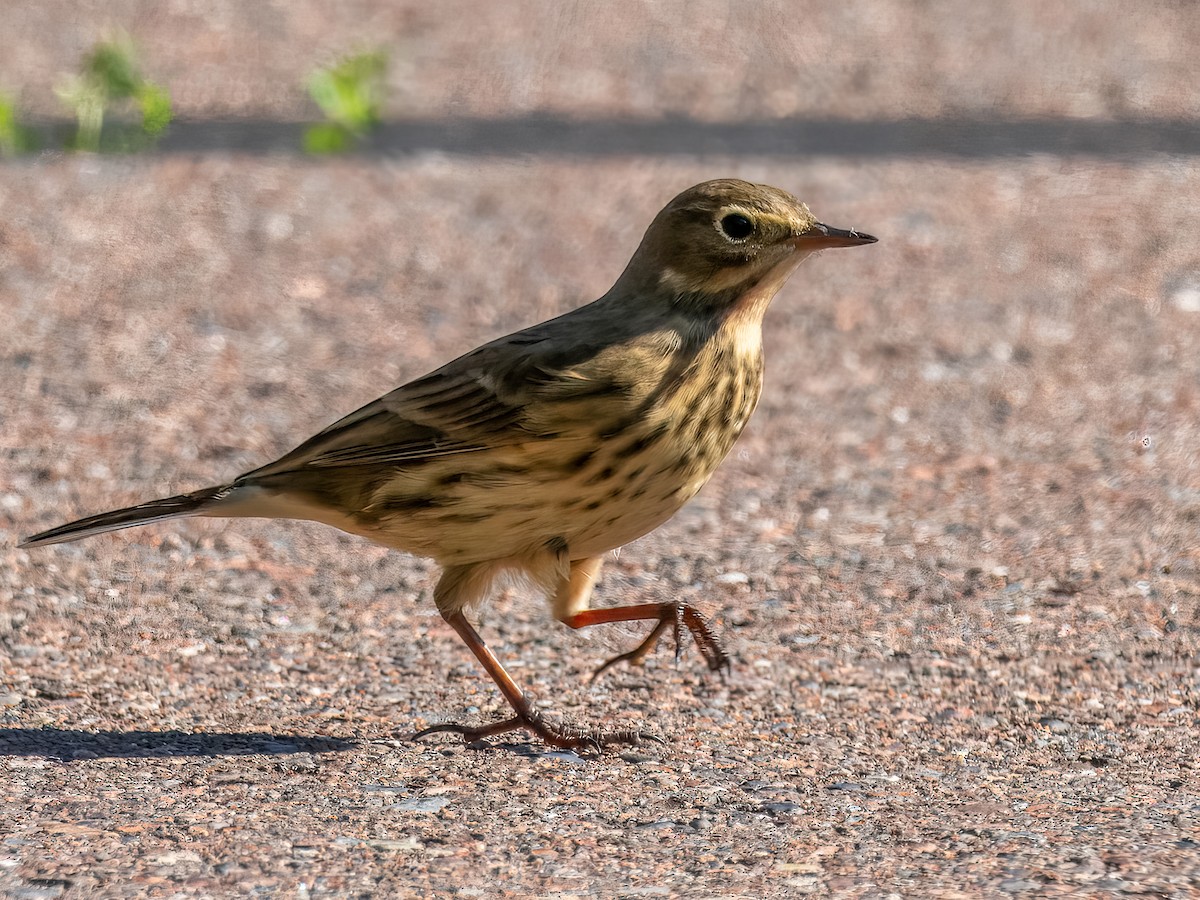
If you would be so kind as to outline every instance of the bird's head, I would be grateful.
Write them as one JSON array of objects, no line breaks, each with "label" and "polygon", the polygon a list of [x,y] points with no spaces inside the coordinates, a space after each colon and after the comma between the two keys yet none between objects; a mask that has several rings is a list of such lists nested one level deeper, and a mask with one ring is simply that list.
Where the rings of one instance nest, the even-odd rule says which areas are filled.
[{"label": "bird's head", "polygon": [[856,231],[833,228],[819,223],[806,206],[784,190],[734,179],[723,179],[701,183],[681,193],[656,216],[618,285],[646,294],[666,295],[678,302],[723,307],[742,304],[738,298],[760,298],[768,302],[798,264],[812,252],[827,248],[857,246],[876,242],[876,237]]}]

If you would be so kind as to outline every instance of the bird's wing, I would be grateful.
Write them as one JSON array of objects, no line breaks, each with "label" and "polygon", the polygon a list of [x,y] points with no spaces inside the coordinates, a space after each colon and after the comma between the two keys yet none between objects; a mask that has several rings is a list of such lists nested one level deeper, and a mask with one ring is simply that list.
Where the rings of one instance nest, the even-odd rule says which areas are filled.
[{"label": "bird's wing", "polygon": [[491,444],[518,440],[520,408],[490,385],[481,373],[469,370],[455,373],[436,372],[401,387],[331,425],[278,460],[242,477],[258,479],[306,468],[391,465],[401,466],[439,457],[478,451]]},{"label": "bird's wing", "polygon": [[639,385],[654,377],[651,352],[645,366],[615,366],[612,343],[581,341],[566,345],[532,329],[490,343],[421,378],[400,387],[338,421],[276,461],[241,477],[256,480],[295,471],[360,466],[403,466],[557,434],[574,427],[602,428],[604,417],[617,415],[638,402]]}]

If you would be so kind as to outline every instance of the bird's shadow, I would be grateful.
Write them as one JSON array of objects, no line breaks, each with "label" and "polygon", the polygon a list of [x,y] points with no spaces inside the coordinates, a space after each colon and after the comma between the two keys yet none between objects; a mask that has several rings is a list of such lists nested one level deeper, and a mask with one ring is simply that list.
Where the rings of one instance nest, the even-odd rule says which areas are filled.
[{"label": "bird's shadow", "polygon": [[103,758],[209,757],[257,755],[283,756],[301,753],[343,752],[358,747],[358,742],[345,739],[259,732],[211,733],[188,733],[177,731],[87,731],[52,728],[0,728],[0,756],[27,756],[66,761],[76,761]]}]

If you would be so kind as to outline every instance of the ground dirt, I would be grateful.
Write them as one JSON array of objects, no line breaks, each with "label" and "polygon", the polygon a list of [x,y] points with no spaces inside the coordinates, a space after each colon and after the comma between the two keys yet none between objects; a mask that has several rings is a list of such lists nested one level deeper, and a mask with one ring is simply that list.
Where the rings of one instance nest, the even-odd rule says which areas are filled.
[{"label": "ground dirt", "polygon": [[[692,127],[781,122],[962,122],[1044,121],[1066,133],[1082,122],[1198,122],[1200,20],[1188,4],[1093,3],[1069,13],[1051,4],[882,3],[619,5],[602,14],[554,6],[360,2],[16,4],[0,77],[35,116],[57,115],[50,88],[107,24],[128,28],[196,134],[210,118],[283,123],[317,115],[302,91],[306,72],[344,50],[381,42],[394,50],[388,118],[471,116],[484,139],[468,153],[371,151],[334,160],[230,146],[99,157],[51,153],[0,162],[0,894],[13,898],[278,896],[645,897],[1190,895],[1200,891],[1200,203],[1196,155],[944,147],[930,130],[920,153],[875,146],[793,156],[733,144],[735,152],[583,154],[488,150],[486,122],[528,117],[603,130],[654,119]],[[593,665],[640,639],[634,626],[567,633],[535,596],[507,590],[479,613],[482,633],[550,716],[651,730],[666,742],[588,758],[511,738],[468,747],[445,735],[411,743],[415,728],[505,716],[504,704],[431,604],[435,566],[310,523],[204,520],[166,523],[59,547],[18,551],[18,538],[77,516],[226,480],[276,456],[343,414],[481,342],[597,297],[614,281],[654,213],[681,188],[718,175],[748,178],[793,190],[826,222],[879,235],[873,247],[826,253],[801,268],[768,313],[766,390],[754,420],[713,482],[678,517],[608,560],[597,603],[687,599],[713,615],[734,659],[729,679],[710,678],[693,648],[586,682]]]}]

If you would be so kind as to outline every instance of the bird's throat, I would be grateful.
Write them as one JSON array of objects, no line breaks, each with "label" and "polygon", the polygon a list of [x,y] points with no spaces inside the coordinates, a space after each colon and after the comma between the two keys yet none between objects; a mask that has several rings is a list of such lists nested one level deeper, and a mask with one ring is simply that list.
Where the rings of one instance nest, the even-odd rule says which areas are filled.
[{"label": "bird's throat", "polygon": [[731,310],[731,317],[752,319],[761,324],[764,315],[772,300],[795,270],[809,253],[794,252],[767,271],[763,277],[738,295]]}]

